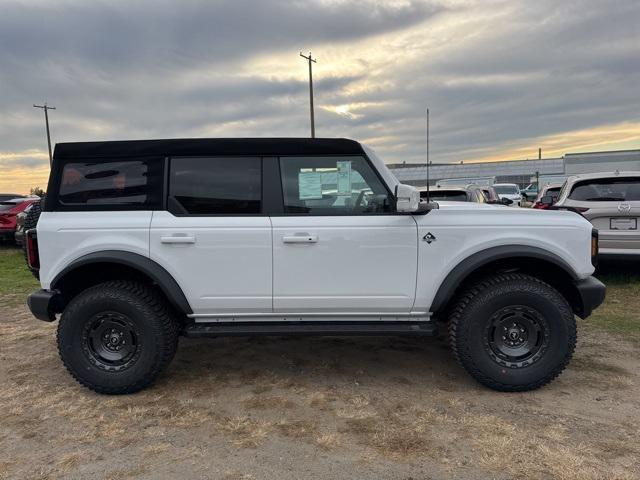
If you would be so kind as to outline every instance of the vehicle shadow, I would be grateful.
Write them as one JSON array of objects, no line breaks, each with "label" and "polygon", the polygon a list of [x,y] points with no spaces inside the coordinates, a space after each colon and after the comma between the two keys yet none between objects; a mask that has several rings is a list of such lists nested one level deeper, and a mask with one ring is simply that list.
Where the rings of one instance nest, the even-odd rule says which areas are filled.
[{"label": "vehicle shadow", "polygon": [[389,382],[407,385],[430,383],[431,387],[446,391],[467,389],[471,386],[477,386],[458,365],[445,342],[441,338],[409,337],[294,337],[241,337],[210,339],[181,339],[177,355],[170,368],[168,376],[181,378],[181,382],[190,383],[189,388],[207,389],[205,377],[214,377],[214,384],[236,386],[251,383],[255,388],[294,387],[330,388],[351,385],[389,388]]},{"label": "vehicle shadow", "polygon": [[605,256],[598,257],[598,264],[594,275],[604,282],[611,281],[618,283],[626,283],[640,281],[640,256],[636,256],[628,258],[624,258]]}]

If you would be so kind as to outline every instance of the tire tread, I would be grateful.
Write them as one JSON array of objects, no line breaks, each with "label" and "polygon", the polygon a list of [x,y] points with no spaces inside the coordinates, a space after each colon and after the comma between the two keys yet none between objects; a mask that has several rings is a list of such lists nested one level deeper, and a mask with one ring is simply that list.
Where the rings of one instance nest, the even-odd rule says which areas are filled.
[{"label": "tire tread", "polygon": [[[495,390],[507,392],[527,391],[537,389],[551,382],[562,373],[570,361],[576,346],[577,334],[575,319],[571,308],[565,298],[556,290],[545,282],[531,275],[520,273],[498,273],[472,284],[455,299],[448,315],[448,336],[452,352],[458,363],[474,378],[484,385]],[[538,381],[520,385],[505,384],[487,376],[481,370],[474,362],[470,355],[461,348],[460,332],[465,312],[472,301],[488,289],[495,289],[514,282],[523,282],[527,284],[529,289],[544,295],[555,294],[554,302],[561,312],[563,317],[572,319],[568,322],[568,352],[563,361]]]},{"label": "tire tread", "polygon": [[59,324],[57,336],[57,343],[60,356],[66,368],[75,380],[81,385],[99,393],[115,395],[134,393],[152,385],[160,374],[165,370],[176,352],[179,334],[179,324],[172,315],[164,298],[151,287],[137,282],[125,280],[113,280],[91,287],[83,292],[71,301],[64,313],[60,323],[64,321],[65,314],[72,315],[74,310],[105,296],[121,297],[123,291],[135,298],[135,302],[142,307],[146,307],[152,310],[158,323],[154,326],[159,328],[163,344],[159,347],[160,359],[154,363],[152,371],[137,381],[123,387],[115,387],[93,383],[81,377],[65,359],[62,350],[61,328]]}]

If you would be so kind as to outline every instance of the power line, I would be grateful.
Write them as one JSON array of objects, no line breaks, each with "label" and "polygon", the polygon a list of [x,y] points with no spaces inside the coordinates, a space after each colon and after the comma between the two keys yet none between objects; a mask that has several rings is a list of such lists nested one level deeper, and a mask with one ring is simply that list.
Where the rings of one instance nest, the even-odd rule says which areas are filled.
[{"label": "power line", "polygon": [[47,140],[48,144],[48,150],[50,162],[50,166],[52,163],[52,151],[51,146],[50,131],[48,115],[48,110],[55,110],[57,107],[48,106],[46,101],[44,105],[33,105],[33,107],[43,109],[44,111],[46,127]]},{"label": "power line", "polygon": [[315,130],[314,111],[313,90],[312,67],[312,63],[318,63],[312,57],[311,51],[307,57],[301,51],[299,55],[308,61],[309,75],[309,86],[310,108],[310,112],[311,134],[311,138],[315,138]]}]

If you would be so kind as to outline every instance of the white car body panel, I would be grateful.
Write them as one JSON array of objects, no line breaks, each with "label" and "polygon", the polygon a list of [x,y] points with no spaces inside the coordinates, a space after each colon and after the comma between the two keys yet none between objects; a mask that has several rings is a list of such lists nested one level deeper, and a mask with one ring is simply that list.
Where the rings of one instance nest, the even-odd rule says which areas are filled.
[{"label": "white car body panel", "polygon": [[[269,217],[251,216],[175,216],[167,212],[153,212],[150,234],[150,258],[165,268],[181,286],[195,314],[253,313],[272,312],[272,258],[271,225]],[[163,243],[163,237],[182,236],[193,238],[194,243],[177,244]]]},{"label": "white car body panel", "polygon": [[[273,217],[274,312],[309,312],[313,313],[342,312],[364,313],[369,312],[391,312],[408,313],[413,306],[415,294],[415,279],[417,271],[417,225],[412,215],[370,215],[366,216],[294,216]],[[296,235],[314,237],[314,243],[284,243],[284,238]]]},{"label": "white car body panel", "polygon": [[42,212],[37,225],[40,261],[40,276],[42,288],[49,289],[51,283],[58,274],[74,261],[88,254],[108,250],[126,251],[148,257],[149,253],[149,229],[152,215],[152,211],[130,211],[126,212],[112,211],[92,212]]},{"label": "white car body panel", "polygon": [[[579,278],[586,278],[595,271],[590,258],[591,239],[590,232],[592,227],[585,219],[572,212],[548,211],[524,209],[506,209],[492,205],[457,202],[439,202],[440,208],[422,216],[417,216],[419,241],[419,267],[414,310],[429,309],[436,293],[445,278],[460,262],[474,254],[490,248],[506,245],[536,247],[551,253],[564,260],[576,273]],[[430,231],[437,239],[430,244],[421,239]]]}]

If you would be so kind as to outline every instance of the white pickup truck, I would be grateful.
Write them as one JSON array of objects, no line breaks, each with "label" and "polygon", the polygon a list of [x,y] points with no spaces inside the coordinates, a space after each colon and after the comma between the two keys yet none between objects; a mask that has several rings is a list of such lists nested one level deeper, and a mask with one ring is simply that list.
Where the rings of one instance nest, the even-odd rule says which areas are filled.
[{"label": "white pickup truck", "polygon": [[592,276],[598,247],[597,231],[581,216],[571,212],[510,209],[478,203],[423,203],[415,187],[400,184],[371,149],[348,139],[263,139],[198,139],[71,143],[56,145],[47,196],[37,227],[26,233],[29,268],[38,273],[43,288],[29,296],[28,305],[37,318],[53,322],[60,313],[57,340],[63,364],[82,385],[106,394],[130,393],[149,386],[166,367],[176,351],[179,336],[270,335],[431,335],[445,327],[455,356],[472,377],[491,388],[510,392],[538,388],[558,376],[570,360],[576,343],[575,315],[584,318],[603,301],[606,287]]}]

